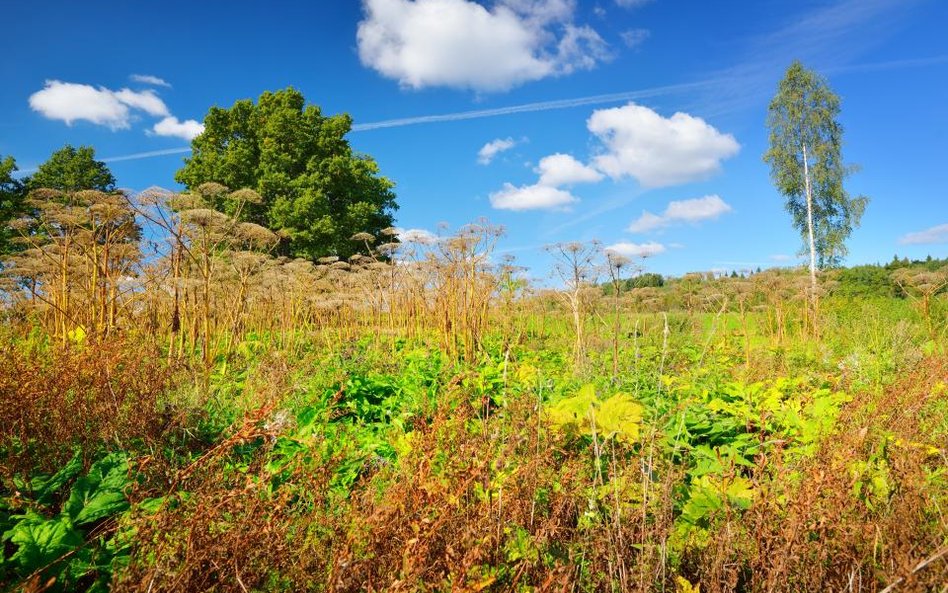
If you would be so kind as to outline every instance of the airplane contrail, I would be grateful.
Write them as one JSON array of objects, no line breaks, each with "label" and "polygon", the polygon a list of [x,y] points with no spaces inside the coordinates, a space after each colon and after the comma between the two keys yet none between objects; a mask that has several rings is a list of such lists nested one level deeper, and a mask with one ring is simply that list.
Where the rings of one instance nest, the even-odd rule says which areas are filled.
[{"label": "airplane contrail", "polygon": [[[691,91],[723,84],[732,85],[736,82],[725,77],[721,78],[606,94],[535,102],[503,107],[449,113],[396,118],[352,125],[351,132],[358,132],[431,123],[458,121],[533,112],[537,112],[628,101]],[[941,64],[948,61],[948,55],[938,55],[932,57],[842,66],[828,69],[833,73],[843,73],[921,67]],[[142,152],[104,158],[103,162],[117,162],[180,154],[192,152],[190,146]],[[17,171],[19,175],[35,172],[36,168]]]},{"label": "airplane contrail", "polygon": [[176,148],[157,150],[131,154],[127,155],[113,157],[109,157],[101,159],[104,162],[115,162],[169,155],[179,154],[183,154],[191,152],[191,147],[182,147],[180,148]]},{"label": "airplane contrail", "polygon": [[[696,89],[710,85],[716,81],[702,81],[704,82],[687,83],[600,95],[545,101],[487,109],[390,119],[352,125],[351,132],[359,132],[421,124],[475,119],[523,113],[572,108],[583,106],[618,102],[664,95]],[[190,147],[182,147],[149,151],[104,158],[100,160],[108,163],[188,153],[192,151]],[[18,171],[22,174],[36,172],[34,168]]]},{"label": "airplane contrail", "polygon": [[610,103],[658,96],[697,89],[719,82],[711,80],[691,83],[687,83],[637,90],[568,99],[552,100],[503,107],[442,114],[400,118],[353,125],[351,130],[354,132],[421,124],[484,118],[522,113],[571,108],[588,105]]}]

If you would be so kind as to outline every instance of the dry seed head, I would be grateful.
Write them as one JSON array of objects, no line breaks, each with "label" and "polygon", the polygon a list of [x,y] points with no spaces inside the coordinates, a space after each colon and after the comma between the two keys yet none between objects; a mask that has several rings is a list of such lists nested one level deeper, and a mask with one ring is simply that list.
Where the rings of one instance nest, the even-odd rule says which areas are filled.
[{"label": "dry seed head", "polygon": [[217,227],[225,223],[228,219],[226,215],[214,210],[206,208],[197,208],[184,211],[180,215],[185,222],[204,228]]},{"label": "dry seed head", "polygon": [[62,191],[48,188],[39,188],[30,192],[29,196],[29,200],[37,200],[42,201],[55,200],[59,199],[64,195]]},{"label": "dry seed head", "polygon": [[257,192],[249,188],[242,188],[230,193],[228,197],[232,200],[244,203],[255,204],[261,204],[263,200],[262,196]]},{"label": "dry seed head", "polygon": [[401,244],[397,243],[393,243],[384,243],[380,245],[376,248],[378,252],[382,253],[384,255],[390,255],[396,252]]},{"label": "dry seed head", "polygon": [[349,240],[356,241],[360,241],[365,242],[374,243],[376,239],[372,234],[365,232],[360,232],[353,235]]},{"label": "dry seed head", "polygon": [[269,248],[275,246],[279,241],[278,236],[267,228],[257,224],[248,222],[238,224],[237,231],[239,237],[253,246],[259,248]]},{"label": "dry seed head", "polygon": [[221,184],[214,182],[207,182],[201,184],[195,189],[196,193],[205,198],[216,198],[228,192],[229,188]]}]

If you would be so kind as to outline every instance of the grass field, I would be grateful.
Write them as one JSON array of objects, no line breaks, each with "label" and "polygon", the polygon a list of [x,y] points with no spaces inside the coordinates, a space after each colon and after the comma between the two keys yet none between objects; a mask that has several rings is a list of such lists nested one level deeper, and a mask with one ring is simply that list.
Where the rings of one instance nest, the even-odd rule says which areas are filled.
[{"label": "grass field", "polygon": [[[587,285],[571,303],[560,291],[529,291],[499,270],[460,274],[469,259],[443,260],[425,283],[394,282],[394,265],[365,265],[366,277],[353,281],[353,270],[323,275],[318,302],[286,288],[274,294],[264,274],[246,282],[239,276],[214,280],[211,307],[201,307],[202,283],[186,285],[171,333],[169,292],[145,293],[120,309],[113,327],[58,333],[63,315],[24,299],[7,307],[0,345],[0,530],[4,536],[0,583],[25,591],[856,591],[945,591],[948,575],[948,370],[944,296],[938,292],[926,311],[910,295],[851,297],[827,289],[815,314],[808,301],[769,285],[768,272],[745,279],[687,278],[655,288],[614,292]],[[246,288],[247,300],[234,305],[232,295]],[[792,285],[796,272],[777,275]]]}]

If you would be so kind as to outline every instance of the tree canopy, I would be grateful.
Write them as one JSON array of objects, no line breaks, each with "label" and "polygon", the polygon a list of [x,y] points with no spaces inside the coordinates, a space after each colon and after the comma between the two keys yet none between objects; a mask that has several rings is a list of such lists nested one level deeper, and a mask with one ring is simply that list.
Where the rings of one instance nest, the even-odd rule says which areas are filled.
[{"label": "tree canopy", "polygon": [[104,162],[96,160],[94,150],[90,145],[77,148],[67,145],[52,154],[48,160],[39,166],[36,172],[26,182],[27,190],[44,189],[53,189],[68,193],[86,190],[94,190],[102,192],[111,192],[115,190],[115,178]]},{"label": "tree canopy", "polygon": [[868,199],[862,196],[851,198],[842,183],[852,169],[844,165],[842,158],[842,127],[838,120],[840,109],[840,98],[833,93],[825,79],[796,61],[789,68],[779,84],[777,93],[770,104],[767,123],[770,131],[770,146],[763,159],[771,165],[771,175],[778,191],[786,197],[786,207],[793,219],[793,223],[808,244],[814,281],[816,269],[838,265],[846,252],[845,241],[859,223]]},{"label": "tree canopy", "polygon": [[[397,208],[392,182],[379,174],[378,165],[371,157],[354,152],[345,137],[351,129],[352,119],[346,114],[324,116],[318,106],[307,104],[299,90],[288,88],[275,92],[264,92],[255,103],[250,99],[237,101],[231,108],[212,107],[204,119],[205,131],[192,141],[192,154],[176,175],[176,180],[191,190],[207,182],[219,183],[232,189],[251,188],[260,194],[263,202],[241,213],[241,219],[269,227],[285,238],[284,252],[311,259],[331,255],[347,257],[357,252],[362,244],[349,239],[358,232],[378,233],[393,224],[393,211]],[[226,212],[226,204],[219,204],[218,208]]]},{"label": "tree canopy", "polygon": [[10,155],[6,157],[0,157],[0,256],[10,253],[14,248],[13,233],[9,226],[10,221],[20,214],[24,206],[24,188],[22,183],[12,176],[18,170],[15,161]]}]

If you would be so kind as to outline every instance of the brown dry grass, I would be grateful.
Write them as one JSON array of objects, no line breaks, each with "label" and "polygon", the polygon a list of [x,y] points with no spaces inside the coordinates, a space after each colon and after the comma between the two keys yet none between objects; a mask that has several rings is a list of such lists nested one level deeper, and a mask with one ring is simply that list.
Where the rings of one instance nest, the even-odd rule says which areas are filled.
[{"label": "brown dry grass", "polygon": [[161,447],[181,420],[162,406],[160,398],[177,380],[176,369],[163,363],[157,349],[122,340],[114,340],[80,349],[61,350],[57,349],[41,355],[24,351],[12,345],[0,346],[0,446],[6,455],[0,467],[5,473],[18,472],[32,474],[55,471],[72,456],[77,447],[87,459],[103,449],[147,452]]},{"label": "brown dry grass", "polygon": [[[770,468],[772,482],[750,514],[748,527],[756,540],[747,591],[853,591],[876,592],[899,580],[896,591],[936,591],[948,584],[948,559],[943,557],[912,573],[919,564],[943,551],[948,541],[948,519],[935,496],[939,489],[932,487],[931,476],[948,465],[944,441],[932,443],[932,439],[944,439],[948,409],[938,388],[948,377],[948,358],[929,358],[880,396],[857,399],[843,411],[836,433],[824,440],[816,456],[794,474],[785,467]],[[875,460],[876,474],[883,470],[888,491],[881,496],[854,496],[857,479],[868,489],[872,478],[853,464],[859,460]],[[708,591],[736,589],[724,587],[707,587]],[[940,425],[942,432],[933,434],[931,428]],[[932,445],[942,448],[934,453]]]}]

